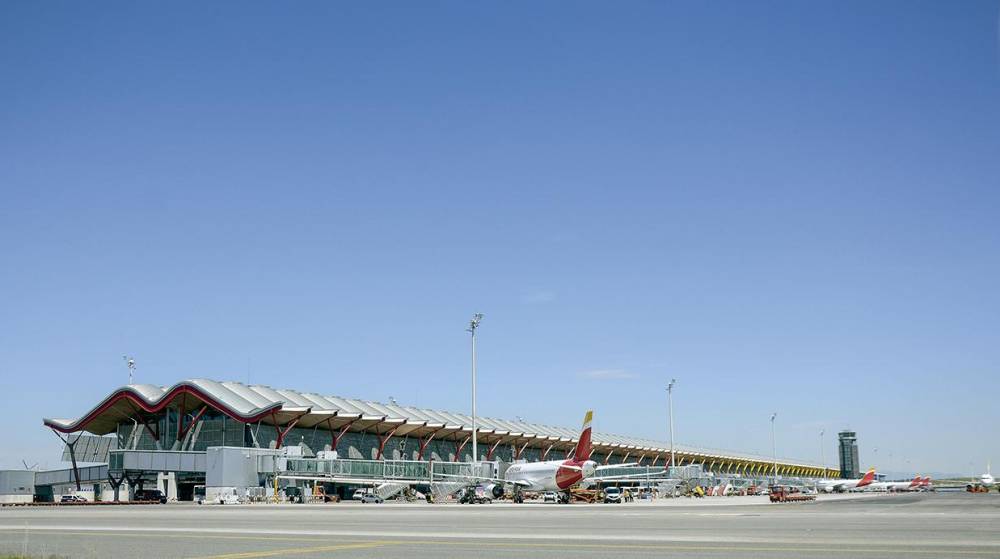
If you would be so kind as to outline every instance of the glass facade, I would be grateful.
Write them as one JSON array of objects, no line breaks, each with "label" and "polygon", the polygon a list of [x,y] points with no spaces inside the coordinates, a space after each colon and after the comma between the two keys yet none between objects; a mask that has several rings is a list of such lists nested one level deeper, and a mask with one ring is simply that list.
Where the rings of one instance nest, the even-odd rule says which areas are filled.
[{"label": "glass facade", "polygon": [[[129,421],[119,422],[117,431],[118,449],[155,450],[157,446],[153,433],[159,433],[162,450],[170,450],[177,438],[179,424],[177,410],[169,409],[157,417],[157,421],[148,423],[148,427]],[[212,446],[253,446],[250,442],[249,426],[217,412],[205,412],[195,429],[187,436],[195,442],[188,450],[202,451]]]},{"label": "glass facade", "polygon": [[[272,448],[277,444],[277,429],[271,425],[242,423],[216,411],[208,411],[201,418],[198,425],[185,437],[189,440],[183,450],[203,451],[210,447],[221,446]],[[119,422],[117,430],[117,448],[129,450],[157,450],[157,445],[153,433],[160,433],[160,450],[173,450],[179,429],[178,410],[168,409],[147,426],[129,421]],[[330,450],[332,441],[331,432],[325,429],[296,427],[285,435],[284,446],[302,446],[304,457],[314,457],[318,451]],[[365,432],[347,432],[341,440],[338,450],[341,458],[373,460],[377,458],[380,438],[377,434]],[[417,460],[420,453],[420,439],[411,437],[391,437],[384,446],[384,458],[396,460]],[[425,447],[423,459],[445,462],[454,460],[459,442],[453,439],[434,439]],[[513,462],[516,451],[514,444],[500,444],[493,453],[492,459]],[[541,460],[544,448],[524,448],[520,458],[529,461]],[[465,444],[457,461],[472,462],[472,444]],[[564,459],[569,455],[566,450],[552,448],[546,459]],[[481,443],[478,447],[481,460],[485,460],[491,444]],[[594,460],[602,460],[603,456],[595,455]]]}]

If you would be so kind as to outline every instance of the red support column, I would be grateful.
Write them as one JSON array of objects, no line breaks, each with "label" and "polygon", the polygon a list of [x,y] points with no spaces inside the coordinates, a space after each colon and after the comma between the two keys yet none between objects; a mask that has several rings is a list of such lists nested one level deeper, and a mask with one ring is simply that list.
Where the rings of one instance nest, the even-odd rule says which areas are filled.
[{"label": "red support column", "polygon": [[418,453],[418,460],[423,460],[424,453],[428,445],[435,437],[440,428],[430,433],[428,437],[427,437],[421,441]]},{"label": "red support column", "polygon": [[158,422],[154,422],[155,430],[150,425],[147,417],[142,417],[142,425],[154,440],[158,443],[160,442],[159,431],[159,426]]},{"label": "red support column", "polygon": [[486,456],[486,460],[488,461],[492,460],[492,458],[493,454],[500,444],[502,442],[503,438],[501,437],[492,445],[488,452]]},{"label": "red support column", "polygon": [[158,421],[154,422],[155,430],[149,425],[148,421],[144,417],[143,424],[144,426],[150,434],[154,439],[154,440],[158,442],[160,441],[159,432],[159,425]]},{"label": "red support column", "polygon": [[520,459],[522,454],[528,445],[531,441],[529,438],[522,446],[516,448],[515,456],[515,460],[519,460]]},{"label": "red support column", "polygon": [[183,429],[184,418],[186,409],[185,403],[186,403],[184,396],[180,398],[181,401],[179,406],[178,423],[177,436],[175,440],[180,441],[181,439],[181,432]]},{"label": "red support column", "polygon": [[627,463],[627,461],[631,453],[631,451],[628,451],[625,456],[620,463]]},{"label": "red support column", "polygon": [[348,430],[350,426],[354,424],[358,420],[357,418],[353,419],[346,424],[342,426],[339,432],[335,434],[332,425],[332,418],[327,420],[327,424],[331,434],[331,450],[336,452],[340,441]]},{"label": "red support column", "polygon": [[186,435],[197,423],[203,415],[207,410],[207,406],[203,406],[192,419],[190,423],[186,427],[183,425],[183,421],[179,421],[179,426],[177,440],[182,441]]},{"label": "red support column", "polygon": [[158,444],[160,442],[159,431],[159,426],[158,422],[155,422],[156,427],[155,431],[149,425],[148,419],[142,411],[137,408],[129,401],[125,400],[133,411],[142,418],[142,423],[144,427]]},{"label": "red support column", "polygon": [[549,453],[553,447],[554,447],[555,443],[551,443],[546,449],[543,453],[541,460],[544,461],[547,459]]},{"label": "red support column", "polygon": [[658,454],[654,456],[654,459],[651,465],[654,468],[660,456]]},{"label": "red support column", "polygon": [[637,465],[641,465],[643,461],[646,456],[645,454],[642,454],[637,461]]},{"label": "red support column", "polygon": [[399,427],[398,425],[395,427],[385,435],[380,437],[380,443],[377,455],[376,460],[381,460],[383,456],[384,447],[389,438],[393,436],[393,435]]},{"label": "red support column", "polygon": [[305,415],[310,412],[308,410],[296,417],[283,428],[278,425],[274,412],[271,413],[272,421],[274,422],[277,434],[276,448],[282,448],[284,442],[284,438],[299,421]]},{"label": "red support column", "polygon": [[614,450],[612,450],[614,449],[610,450],[606,456],[604,463],[606,465],[608,464],[610,459],[613,454]]},{"label": "red support column", "polygon": [[471,439],[471,434],[465,438],[457,447],[455,456],[452,462],[458,462],[461,452],[466,445]]}]

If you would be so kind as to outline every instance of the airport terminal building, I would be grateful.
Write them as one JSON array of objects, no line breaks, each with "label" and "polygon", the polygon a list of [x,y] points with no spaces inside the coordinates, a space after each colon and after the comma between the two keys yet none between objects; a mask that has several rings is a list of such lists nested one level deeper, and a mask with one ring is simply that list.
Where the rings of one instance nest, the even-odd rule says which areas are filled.
[{"label": "airport terminal building", "polygon": [[[245,457],[283,454],[294,458],[300,469],[324,470],[323,462],[360,462],[401,461],[430,464],[430,474],[445,463],[472,463],[472,417],[459,413],[255,385],[192,378],[167,387],[133,384],[118,388],[77,419],[44,419],[44,424],[68,440],[66,457],[75,464],[97,462],[97,466],[38,473],[36,484],[51,488],[48,497],[58,496],[61,487],[94,485],[95,498],[108,498],[107,487],[131,486],[170,475],[178,499],[190,498],[192,485],[208,483],[206,457],[221,449],[242,449]],[[772,475],[775,465],[771,457],[675,445],[676,464],[670,464],[670,443],[607,433],[593,433],[593,460],[603,464],[626,463],[655,468],[696,464],[712,474],[745,477]],[[559,427],[479,416],[477,420],[477,462],[505,463],[559,459],[573,455],[580,427]],[[836,477],[841,472],[809,462],[777,459],[778,475],[793,477]],[[106,442],[106,449],[89,450]]]}]

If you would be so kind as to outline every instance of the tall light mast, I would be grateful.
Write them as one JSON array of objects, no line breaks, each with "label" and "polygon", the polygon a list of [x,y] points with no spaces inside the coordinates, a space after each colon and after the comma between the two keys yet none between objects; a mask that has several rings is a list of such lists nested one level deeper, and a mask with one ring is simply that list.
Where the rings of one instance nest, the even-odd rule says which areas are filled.
[{"label": "tall light mast", "polygon": [[776,456],[775,431],[775,419],[778,413],[774,412],[770,417],[771,427],[772,456],[773,462],[773,471],[774,483],[777,484],[777,480],[778,472]]},{"label": "tall light mast", "polygon": [[[672,378],[667,387],[668,397],[668,415],[669,425],[670,447],[671,458],[670,465],[670,469],[676,466],[675,460],[674,439],[673,409],[672,406],[672,390],[677,381]],[[669,475],[669,469],[668,471],[668,477]]]},{"label": "tall light mast", "polygon": [[823,470],[823,477],[826,478],[826,473],[825,452],[824,439],[825,429],[821,429],[820,433],[821,455],[821,463]]},{"label": "tall light mast", "polygon": [[476,402],[476,332],[480,324],[483,317],[482,313],[475,313],[470,321],[467,331],[471,333],[471,353],[472,393],[472,442],[473,464],[478,464],[478,449],[477,444],[478,432]]}]

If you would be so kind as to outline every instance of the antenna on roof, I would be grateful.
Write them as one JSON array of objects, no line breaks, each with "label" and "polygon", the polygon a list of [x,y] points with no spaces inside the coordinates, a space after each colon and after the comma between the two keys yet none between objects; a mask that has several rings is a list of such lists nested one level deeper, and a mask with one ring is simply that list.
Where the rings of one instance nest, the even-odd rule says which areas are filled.
[{"label": "antenna on roof", "polygon": [[129,370],[129,385],[133,385],[133,378],[136,365],[134,358],[130,356],[124,355],[123,359],[126,363]]}]

